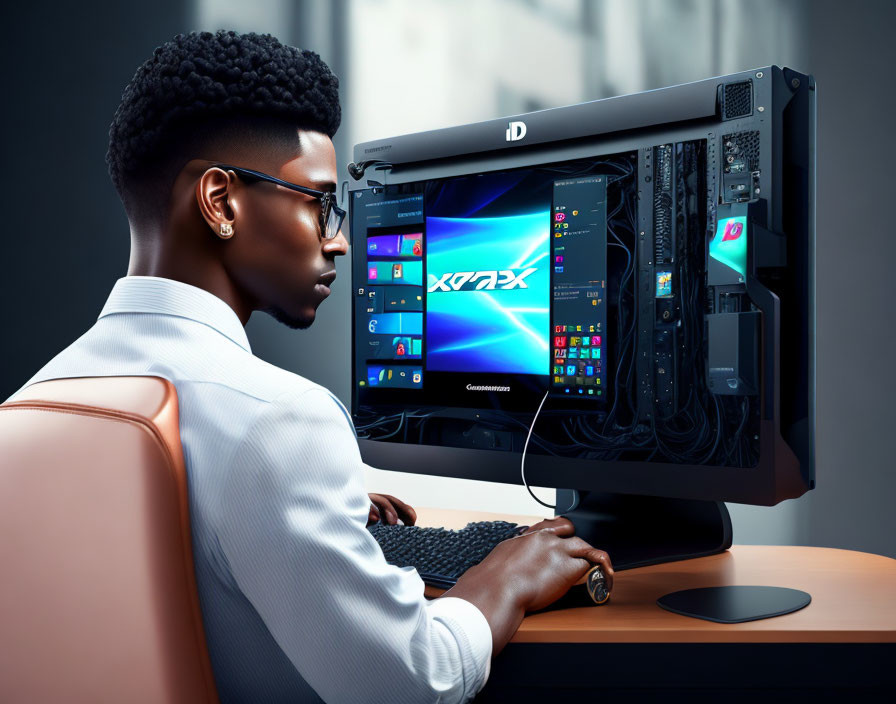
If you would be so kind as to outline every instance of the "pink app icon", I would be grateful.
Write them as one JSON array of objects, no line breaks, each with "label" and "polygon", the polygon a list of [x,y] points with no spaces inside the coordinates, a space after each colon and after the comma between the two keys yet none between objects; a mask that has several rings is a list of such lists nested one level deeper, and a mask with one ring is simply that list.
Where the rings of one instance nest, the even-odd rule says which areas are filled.
[{"label": "pink app icon", "polygon": [[741,235],[743,230],[743,225],[741,222],[733,221],[729,221],[726,225],[722,240],[723,241],[738,239]]},{"label": "pink app icon", "polygon": [[374,267],[370,267],[368,270],[368,277],[370,280],[378,278],[377,277],[377,269]]},{"label": "pink app icon", "polygon": [[565,220],[565,214],[561,212],[559,212],[555,214],[555,218],[556,222],[561,222]]}]

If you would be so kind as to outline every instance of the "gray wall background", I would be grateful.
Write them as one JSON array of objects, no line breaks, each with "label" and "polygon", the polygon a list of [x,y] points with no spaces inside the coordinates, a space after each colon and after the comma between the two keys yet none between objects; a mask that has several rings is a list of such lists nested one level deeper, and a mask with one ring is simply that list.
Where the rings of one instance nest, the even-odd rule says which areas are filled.
[{"label": "gray wall background", "polygon": [[[891,359],[896,341],[892,308],[896,234],[891,222],[894,103],[891,75],[896,53],[890,39],[896,4],[885,0],[797,2],[704,0],[636,0],[620,3],[494,0],[500,16],[558,16],[577,32],[579,64],[571,69],[581,100],[658,87],[775,63],[815,74],[818,86],[817,276],[818,286],[817,490],[775,507],[731,506],[736,542],[819,545],[864,550],[896,557],[896,474],[892,442],[895,388]],[[242,26],[241,3],[156,1],[152,6],[111,2],[6,5],[3,12],[7,35],[2,45],[5,97],[2,113],[2,184],[3,230],[0,236],[0,400],[14,392],[40,367],[93,323],[113,282],[127,271],[128,226],[103,163],[108,127],[124,86],[155,46],[180,31],[209,28],[232,11],[234,29],[273,31],[282,39],[318,50],[341,77],[345,126],[336,139],[338,163],[350,161],[350,145],[362,138],[389,136],[406,128],[361,135],[366,114],[389,115],[388,95],[375,105],[357,97],[366,75],[358,62],[377,34],[350,26],[355,9],[380,12],[382,23],[400,22],[401,5],[389,0],[274,2],[255,14],[276,26]],[[347,262],[342,261],[335,290],[310,331],[292,332],[258,313],[247,327],[255,354],[325,385],[349,403],[349,295]],[[442,124],[485,118],[545,106],[539,76],[531,78],[532,94],[500,84],[499,102]],[[620,54],[617,31],[608,39],[601,20],[618,11],[639,49]],[[466,72],[458,84],[477,89],[477,73]],[[510,52],[527,50],[525,36]]]}]

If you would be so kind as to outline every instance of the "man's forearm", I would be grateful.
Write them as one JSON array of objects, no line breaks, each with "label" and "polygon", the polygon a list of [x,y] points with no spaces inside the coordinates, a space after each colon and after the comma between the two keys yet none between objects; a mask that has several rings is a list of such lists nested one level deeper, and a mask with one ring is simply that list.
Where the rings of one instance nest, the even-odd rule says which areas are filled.
[{"label": "man's forearm", "polygon": [[440,596],[449,596],[463,599],[473,604],[483,613],[491,628],[493,645],[492,656],[497,655],[514,635],[525,615],[525,611],[513,587],[487,569],[483,569],[483,565],[476,565],[458,579],[456,585]]}]

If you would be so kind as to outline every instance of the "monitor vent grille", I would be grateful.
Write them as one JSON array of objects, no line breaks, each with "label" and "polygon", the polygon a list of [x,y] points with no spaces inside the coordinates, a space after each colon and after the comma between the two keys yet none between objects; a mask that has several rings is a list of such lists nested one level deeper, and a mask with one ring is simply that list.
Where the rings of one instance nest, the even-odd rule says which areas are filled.
[{"label": "monitor vent grille", "polygon": [[724,87],[724,119],[731,119],[752,114],[752,85],[750,81],[741,82],[726,84]]}]

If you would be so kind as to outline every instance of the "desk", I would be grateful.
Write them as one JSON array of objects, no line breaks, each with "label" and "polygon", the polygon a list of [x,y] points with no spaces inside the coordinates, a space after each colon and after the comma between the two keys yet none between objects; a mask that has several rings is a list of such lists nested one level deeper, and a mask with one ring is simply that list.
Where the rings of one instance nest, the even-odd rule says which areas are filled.
[{"label": "desk", "polygon": [[[735,545],[727,552],[713,556],[617,572],[611,600],[606,606],[551,610],[528,615],[509,644],[493,663],[492,675],[477,701],[589,701],[597,694],[623,693],[630,702],[633,692],[649,700],[653,695],[698,701],[731,700],[804,693],[814,701],[848,695],[876,697],[889,688],[896,692],[896,560],[878,555],[838,549],[808,547]],[[685,588],[739,584],[774,585],[804,590],[812,596],[811,605],[792,614],[740,624],[721,624],[682,616],[661,609],[655,602],[660,595]],[[473,520],[508,520],[529,525],[541,518],[418,508],[418,524],[458,528]],[[429,597],[442,592],[427,587]]]}]

